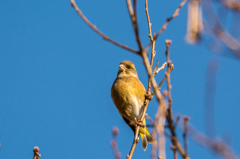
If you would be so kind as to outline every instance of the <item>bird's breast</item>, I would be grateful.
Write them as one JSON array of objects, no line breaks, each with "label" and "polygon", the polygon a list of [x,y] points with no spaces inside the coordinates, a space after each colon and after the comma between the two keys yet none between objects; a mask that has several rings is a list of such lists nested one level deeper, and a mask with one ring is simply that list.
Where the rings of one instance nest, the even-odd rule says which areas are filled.
[{"label": "bird's breast", "polygon": [[111,91],[111,95],[114,103],[121,115],[128,119],[130,121],[132,121],[139,118],[141,114],[143,107],[145,96],[145,89],[141,83],[139,80],[138,80],[133,83],[131,83],[135,81],[131,81],[122,79],[116,79],[112,87]]}]

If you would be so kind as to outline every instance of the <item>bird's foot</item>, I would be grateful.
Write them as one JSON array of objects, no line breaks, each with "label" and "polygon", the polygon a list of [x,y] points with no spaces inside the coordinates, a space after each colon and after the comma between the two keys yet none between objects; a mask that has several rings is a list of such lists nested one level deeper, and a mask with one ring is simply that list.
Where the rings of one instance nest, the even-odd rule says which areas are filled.
[{"label": "bird's foot", "polygon": [[137,126],[144,127],[146,127],[142,124],[142,120],[137,120],[139,121],[136,121]]},{"label": "bird's foot", "polygon": [[151,94],[146,93],[145,95],[145,99],[151,100],[153,97]]}]

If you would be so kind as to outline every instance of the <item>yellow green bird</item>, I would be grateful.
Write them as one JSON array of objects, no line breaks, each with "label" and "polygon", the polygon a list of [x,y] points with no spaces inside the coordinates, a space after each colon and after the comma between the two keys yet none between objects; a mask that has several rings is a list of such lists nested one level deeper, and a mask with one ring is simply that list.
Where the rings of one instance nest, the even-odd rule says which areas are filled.
[{"label": "yellow green bird", "polygon": [[[141,118],[143,111],[145,97],[146,91],[143,85],[139,79],[138,76],[135,66],[131,61],[127,60],[120,62],[117,77],[114,82],[111,89],[111,96],[114,103],[120,114],[124,120],[130,127],[135,133],[135,126],[137,123]],[[140,134],[142,142],[143,150],[145,151],[147,147],[147,142],[152,143],[157,141],[154,138],[147,129],[145,119],[144,120],[141,124],[145,127],[140,127]]]}]

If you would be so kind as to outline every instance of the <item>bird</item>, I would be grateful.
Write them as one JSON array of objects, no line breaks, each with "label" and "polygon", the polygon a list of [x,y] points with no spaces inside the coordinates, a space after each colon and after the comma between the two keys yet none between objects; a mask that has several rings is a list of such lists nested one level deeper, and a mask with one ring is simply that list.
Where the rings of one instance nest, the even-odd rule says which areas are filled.
[{"label": "bird", "polygon": [[135,125],[140,123],[141,121],[141,126],[139,132],[142,141],[142,145],[144,152],[147,148],[147,144],[156,142],[155,138],[152,136],[146,126],[146,124],[145,117],[143,121],[140,120],[143,112],[146,91],[144,86],[139,79],[138,76],[135,65],[130,61],[128,60],[124,60],[126,61],[122,61],[119,65],[119,69],[115,80],[111,88],[111,97],[115,106],[124,120],[133,131],[135,135],[135,131],[136,127]]}]

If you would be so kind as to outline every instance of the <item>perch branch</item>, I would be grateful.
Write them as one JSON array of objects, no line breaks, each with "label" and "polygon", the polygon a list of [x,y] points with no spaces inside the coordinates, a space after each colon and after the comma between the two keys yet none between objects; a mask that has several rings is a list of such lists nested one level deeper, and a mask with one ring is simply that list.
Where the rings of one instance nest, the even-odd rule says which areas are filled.
[{"label": "perch branch", "polygon": [[[134,13],[133,10],[132,5],[130,0],[126,0],[129,12],[134,30],[139,49],[139,53],[142,57],[143,58],[143,62],[147,71],[148,77],[151,82],[151,86],[152,85],[158,101],[161,107],[162,103],[162,96],[158,88],[155,78],[152,78],[152,71],[148,56],[147,57],[147,52],[143,50],[143,47],[140,38],[138,30],[138,26],[137,19],[136,17],[137,13]],[[131,149],[128,155],[127,156],[128,159],[131,159],[136,146],[138,142],[138,137],[140,126],[136,126],[134,139],[133,142]],[[148,98],[146,98],[144,103],[144,107],[141,119],[139,119],[143,121],[146,115],[147,106],[148,106],[150,99]],[[134,0],[134,6],[136,6],[136,0]],[[136,9],[135,10],[136,12]]]}]

